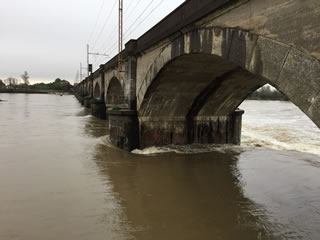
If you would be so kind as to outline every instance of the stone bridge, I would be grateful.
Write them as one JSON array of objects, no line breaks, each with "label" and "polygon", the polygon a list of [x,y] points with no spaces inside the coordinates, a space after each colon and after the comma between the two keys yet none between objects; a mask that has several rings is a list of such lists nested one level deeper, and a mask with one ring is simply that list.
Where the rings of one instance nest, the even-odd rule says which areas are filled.
[{"label": "stone bridge", "polygon": [[122,58],[120,72],[118,68],[118,57],[116,56],[76,86],[76,96],[87,107],[91,107],[94,114],[109,119],[110,138],[118,146],[127,150],[155,145],[203,143],[228,143],[239,144],[241,135],[241,116],[243,112],[237,109],[247,96],[260,87],[268,83],[283,93],[311,119],[320,128],[320,0],[188,0],[138,39],[129,41],[121,54]]}]

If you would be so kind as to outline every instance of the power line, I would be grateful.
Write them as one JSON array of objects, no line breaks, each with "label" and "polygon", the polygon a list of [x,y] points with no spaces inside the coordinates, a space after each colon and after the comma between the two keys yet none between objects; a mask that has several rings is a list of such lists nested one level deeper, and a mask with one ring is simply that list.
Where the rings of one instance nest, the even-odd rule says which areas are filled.
[{"label": "power line", "polygon": [[[149,17],[160,5],[164,3],[164,0],[160,0],[162,1],[156,5],[149,13],[145,18],[141,19],[143,20],[139,22],[139,24],[128,33],[128,32],[130,28],[125,32],[125,37],[126,35],[125,39],[127,39],[131,33],[132,33]],[[116,41],[108,50],[108,51],[110,50],[111,52],[115,50],[116,48]],[[140,16],[142,16],[142,14],[146,11],[144,11],[136,20],[139,19]],[[149,4],[145,10],[151,5]]]},{"label": "power line", "polygon": [[[110,34],[107,39],[111,38],[113,36],[114,39],[113,39],[111,47],[107,48],[109,45],[110,47],[110,42],[108,42],[108,43],[104,45],[97,49],[100,49],[100,51],[105,53],[106,54],[108,53],[111,57],[111,52],[110,54],[109,49],[114,48],[115,45],[115,49],[117,47],[118,39],[117,40],[117,35],[115,34],[115,30],[116,31],[118,26],[117,25],[115,26],[114,27],[110,33]],[[100,56],[99,55],[97,59],[95,59],[94,65],[97,61],[101,60],[102,57]],[[108,49],[103,51],[103,49],[106,49],[106,48]]]},{"label": "power line", "polygon": [[[136,4],[132,10],[126,17],[124,21],[126,22],[131,16],[132,14],[136,9],[139,4],[140,2],[141,4],[141,0],[137,0],[136,3]],[[131,3],[133,2],[132,0]]]},{"label": "power line", "polygon": [[102,33],[105,28],[107,23],[108,23],[109,20],[116,5],[117,1],[118,0],[115,0],[114,3],[114,4],[109,14],[106,19],[106,21],[105,21],[103,26],[93,46],[93,50],[94,49],[97,43],[100,38]]},{"label": "power line", "polygon": [[101,4],[99,12],[95,22],[94,26],[91,31],[90,35],[87,42],[91,42],[90,41],[97,26],[98,22],[99,19],[103,8],[105,3],[105,0],[102,0],[102,4]]},{"label": "power line", "polygon": [[125,8],[129,10],[131,6],[134,1],[132,0],[131,0],[128,6],[124,6],[127,7]]},{"label": "power line", "polygon": [[[142,23],[146,21],[146,20],[158,7],[164,3],[164,0],[162,0],[147,14],[135,27],[135,25],[138,21],[150,7],[154,0],[152,0],[144,9],[140,14],[125,32],[124,36],[125,35],[124,39],[127,40],[130,35],[139,27],[140,27]],[[114,41],[112,45],[105,51],[105,53],[109,53],[110,56],[112,52],[116,50],[118,41]],[[136,3],[136,4],[131,12],[132,13],[136,8],[139,4],[140,1]],[[108,38],[111,37],[116,28],[116,26],[110,34]],[[100,60],[102,59],[100,58],[95,60],[95,63]],[[128,17],[127,18],[128,20]]]},{"label": "power line", "polygon": [[[148,9],[154,1],[155,0],[152,0],[140,14],[126,31],[126,32],[130,30],[130,27],[131,29],[134,25],[143,15]],[[116,48],[117,42],[114,42],[112,46],[108,48],[106,52],[108,53],[111,50],[112,51]],[[109,36],[108,39],[113,33],[113,31],[112,31]],[[136,8],[139,2],[138,1],[135,7]]]},{"label": "power line", "polygon": [[[110,33],[110,34],[107,39],[111,38],[113,35],[114,39],[112,42],[112,47],[110,47],[106,50],[105,51],[101,50],[106,48],[110,45],[109,41],[106,45],[104,45],[99,48],[102,52],[107,53],[109,52],[108,50],[117,45],[118,41],[117,36],[114,32],[117,30],[117,26],[114,26],[114,27]],[[101,57],[97,57],[99,58],[94,62],[96,62],[101,59]],[[110,53],[108,54],[111,55]]]},{"label": "power line", "polygon": [[[129,19],[132,14],[136,9],[141,2],[141,0],[137,0],[136,2],[132,0],[131,0],[129,6],[128,5],[128,10],[129,10],[133,2],[135,2],[136,3],[129,14],[128,14],[124,20],[125,24],[128,19]],[[114,27],[110,33],[107,38],[108,39],[112,37],[113,34],[114,36],[114,31],[116,31],[117,27],[118,26],[114,26]],[[114,47],[117,43],[117,40],[113,41],[112,47],[108,48],[110,49]],[[107,48],[107,46],[103,44],[102,44],[100,48],[97,49],[100,49]],[[100,57],[94,62],[96,62],[102,58]],[[109,45],[109,44],[110,43],[106,44]],[[109,51],[104,51],[107,52]]]},{"label": "power line", "polygon": [[135,24],[143,15],[151,5],[154,1],[155,0],[152,0],[142,12],[135,20],[126,31],[129,31]]},{"label": "power line", "polygon": [[143,22],[157,9],[160,5],[164,3],[164,0],[162,0],[159,4],[155,6],[143,20],[139,22],[139,23],[135,28],[130,31],[132,32],[126,33],[130,30],[126,30],[128,31],[125,33],[125,39],[127,39],[131,33],[132,33],[139,27],[140,27]]}]

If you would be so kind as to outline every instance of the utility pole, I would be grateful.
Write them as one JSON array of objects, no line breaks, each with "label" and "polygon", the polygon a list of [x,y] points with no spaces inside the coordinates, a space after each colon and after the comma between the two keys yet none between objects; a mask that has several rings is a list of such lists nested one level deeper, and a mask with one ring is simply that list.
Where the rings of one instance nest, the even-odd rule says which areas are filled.
[{"label": "utility pole", "polygon": [[81,82],[82,78],[82,63],[80,63],[80,71],[79,82]]},{"label": "utility pole", "polygon": [[89,51],[89,44],[87,44],[87,76],[89,76],[89,73],[92,72],[92,64],[89,63],[89,55],[103,56],[108,57],[110,56],[106,54],[103,54],[92,52]]},{"label": "utility pole", "polygon": [[119,24],[118,41],[118,67],[119,75],[120,77],[121,67],[121,53],[123,49],[123,0],[119,0]]},{"label": "utility pole", "polygon": [[89,75],[89,44],[87,44],[87,78]]},{"label": "utility pole", "polygon": [[78,84],[79,82],[80,76],[79,78],[79,73],[77,70],[75,78],[74,85]]}]

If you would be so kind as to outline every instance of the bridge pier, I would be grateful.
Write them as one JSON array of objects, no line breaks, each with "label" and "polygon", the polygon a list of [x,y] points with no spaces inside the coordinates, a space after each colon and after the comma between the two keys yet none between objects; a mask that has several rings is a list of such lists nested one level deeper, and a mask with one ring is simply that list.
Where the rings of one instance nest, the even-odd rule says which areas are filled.
[{"label": "bridge pier", "polygon": [[224,116],[202,117],[196,117],[193,122],[193,127],[191,131],[191,142],[201,144],[212,144],[210,143],[219,144],[228,144],[241,145],[241,134],[242,120],[242,116],[245,111],[238,109],[229,116]]},{"label": "bridge pier", "polygon": [[91,108],[91,104],[92,98],[91,96],[85,96],[83,100],[83,105],[87,108]]},{"label": "bridge pier", "polygon": [[80,93],[75,93],[75,96],[82,106],[83,104],[84,106],[84,96]]},{"label": "bridge pier", "polygon": [[243,110],[237,110],[229,116],[199,116],[195,117],[190,121],[186,121],[185,118],[152,118],[144,117],[140,118],[140,148],[144,148],[152,146],[157,146],[173,144],[180,145],[197,143],[198,144],[231,144],[240,145],[241,141],[241,130]]},{"label": "bridge pier", "polygon": [[110,139],[113,144],[122,149],[129,151],[139,148],[139,123],[136,110],[124,109],[119,109],[115,110],[109,109],[107,111],[109,122],[109,127]]},{"label": "bridge pier", "polygon": [[106,119],[107,118],[106,113],[106,108],[104,100],[98,99],[93,98],[91,101],[91,105],[92,115],[93,115],[97,117],[102,119]]}]

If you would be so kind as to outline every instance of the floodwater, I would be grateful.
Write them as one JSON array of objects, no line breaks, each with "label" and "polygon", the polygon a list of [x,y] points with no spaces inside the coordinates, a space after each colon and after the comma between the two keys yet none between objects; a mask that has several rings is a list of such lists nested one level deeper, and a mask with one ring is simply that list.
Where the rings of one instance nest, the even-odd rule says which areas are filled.
[{"label": "floodwater", "polygon": [[[298,111],[289,103],[269,102],[245,102],[241,107],[245,109],[247,115],[244,119],[244,147],[222,146],[196,146],[152,148],[128,153],[112,147],[108,140],[107,122],[91,116],[81,107],[73,96],[0,94],[0,98],[9,101],[0,103],[0,239],[43,240],[66,239],[70,240],[135,239],[158,240],[231,239],[243,240],[258,239],[320,239],[320,156],[309,152],[317,153],[320,131],[309,121],[302,121],[303,127],[299,125],[302,113]],[[308,147],[298,148],[283,150],[287,146],[293,146],[291,131],[300,135],[301,141]],[[285,146],[272,131],[285,132],[280,123],[284,119],[289,138]],[[269,122],[271,130],[264,132],[259,126],[264,128]],[[268,140],[257,140],[256,145],[261,147],[254,147],[254,140],[261,136]],[[290,115],[289,119],[283,118]],[[273,122],[266,121],[270,118]]]},{"label": "floodwater", "polygon": [[252,100],[250,101],[246,101],[239,107],[246,110],[246,112],[243,116],[243,124],[242,128],[243,132],[242,137],[242,145],[247,146],[261,146],[281,150],[289,150],[313,153],[319,155],[320,155],[320,129],[304,114],[292,103],[284,101],[256,101]]}]

